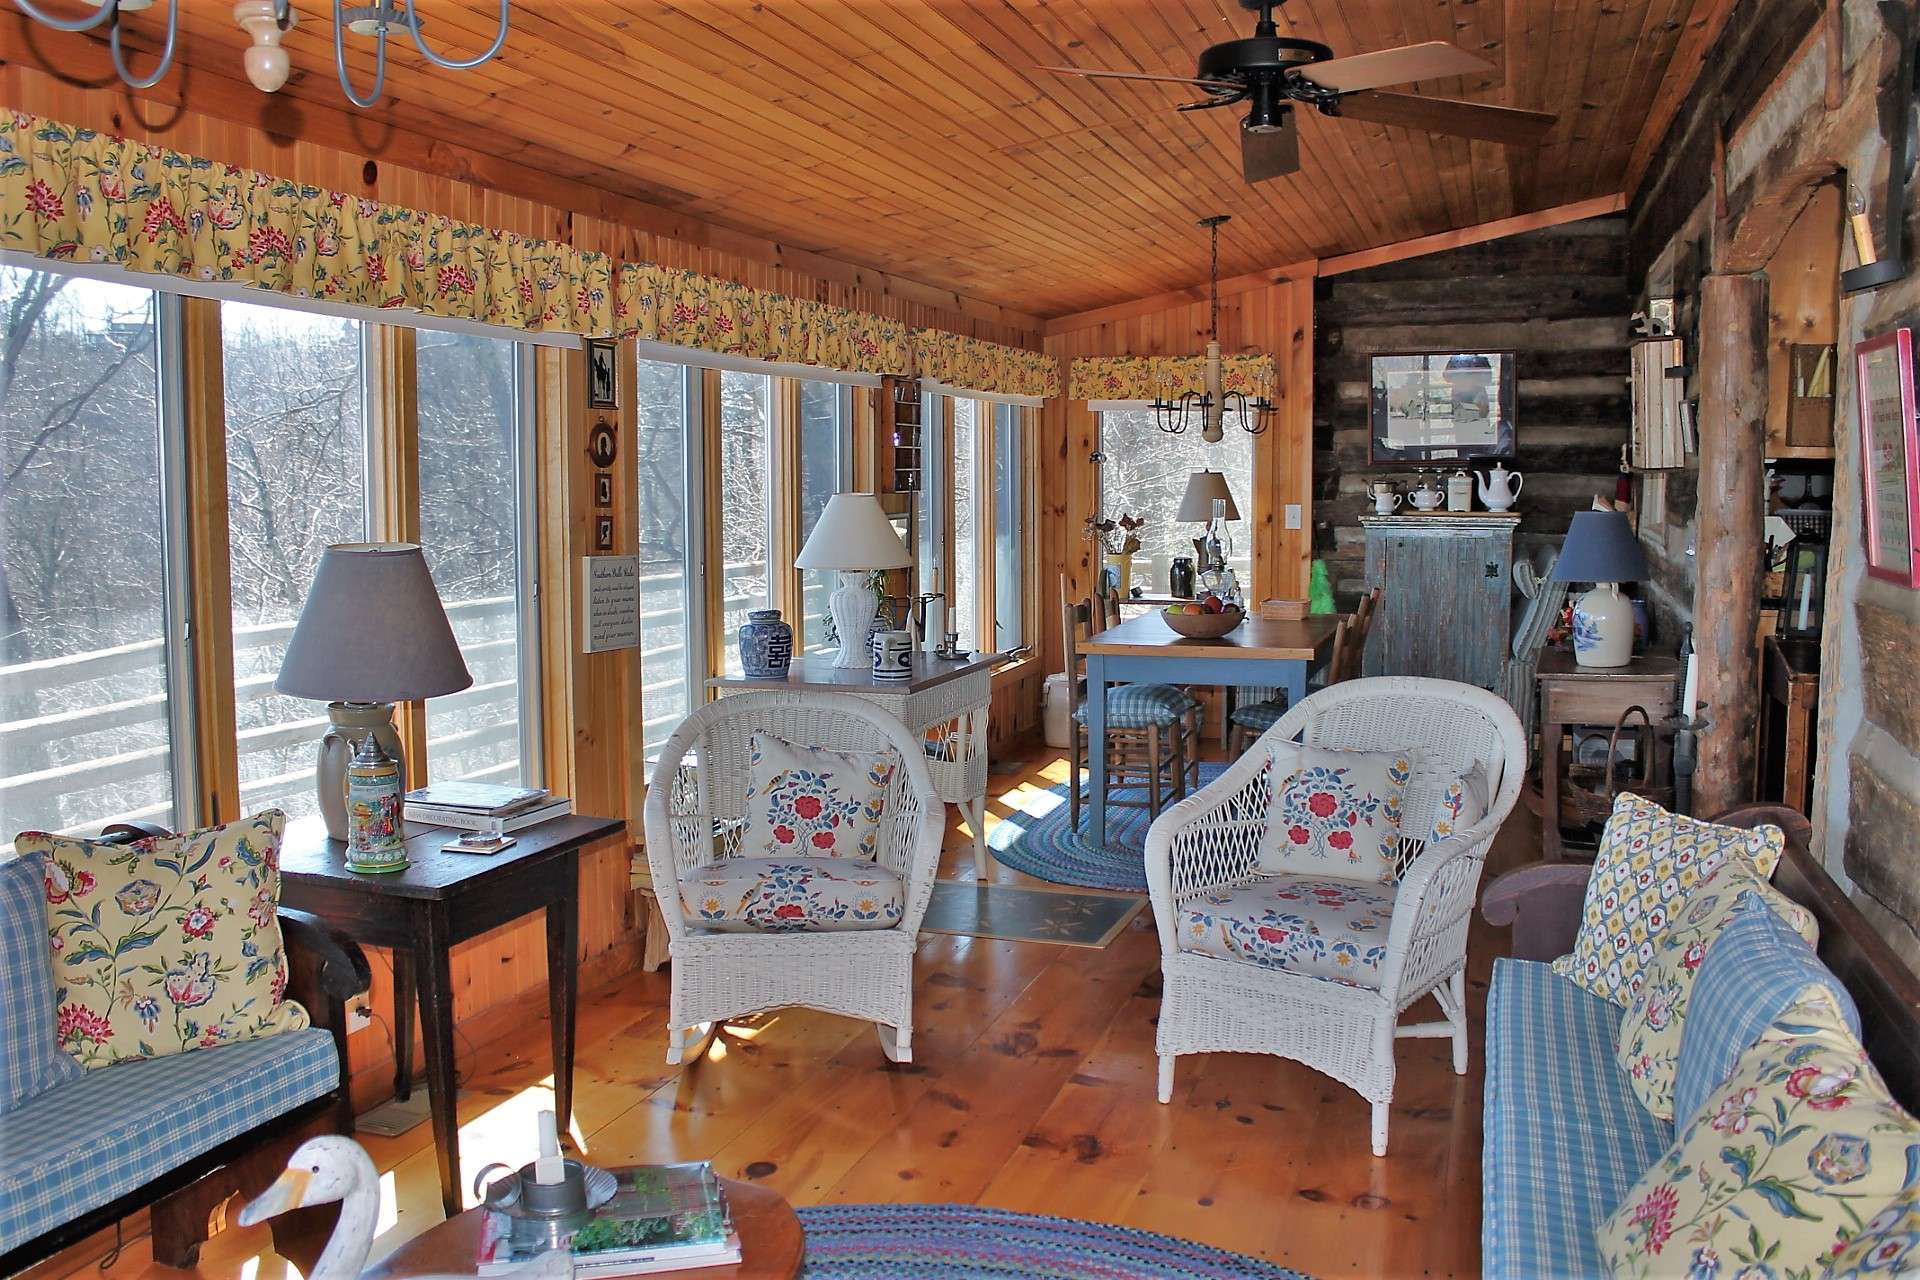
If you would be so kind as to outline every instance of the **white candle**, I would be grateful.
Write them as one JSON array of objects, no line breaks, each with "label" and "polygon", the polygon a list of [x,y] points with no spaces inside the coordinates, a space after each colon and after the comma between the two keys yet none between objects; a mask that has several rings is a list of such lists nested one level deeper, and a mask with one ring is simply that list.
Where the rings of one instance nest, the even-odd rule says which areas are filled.
[{"label": "white candle", "polygon": [[1694,717],[1697,705],[1697,693],[1699,654],[1697,650],[1688,656],[1681,708],[1682,716],[1690,721]]},{"label": "white candle", "polygon": [[565,1170],[564,1159],[560,1152],[556,1112],[549,1110],[543,1110],[538,1113],[538,1133],[539,1155],[535,1162],[534,1182],[541,1184],[556,1184],[565,1180]]},{"label": "white candle", "polygon": [[1796,624],[1796,630],[1804,632],[1807,628],[1810,609],[1811,575],[1802,574],[1801,585]]}]

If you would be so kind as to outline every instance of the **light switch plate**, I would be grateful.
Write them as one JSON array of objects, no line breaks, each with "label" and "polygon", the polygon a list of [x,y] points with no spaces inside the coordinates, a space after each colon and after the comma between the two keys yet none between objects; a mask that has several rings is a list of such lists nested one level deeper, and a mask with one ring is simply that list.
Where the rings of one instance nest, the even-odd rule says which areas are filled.
[{"label": "light switch plate", "polygon": [[1285,520],[1285,527],[1290,530],[1299,530],[1302,526],[1302,504],[1286,504],[1284,516]]}]

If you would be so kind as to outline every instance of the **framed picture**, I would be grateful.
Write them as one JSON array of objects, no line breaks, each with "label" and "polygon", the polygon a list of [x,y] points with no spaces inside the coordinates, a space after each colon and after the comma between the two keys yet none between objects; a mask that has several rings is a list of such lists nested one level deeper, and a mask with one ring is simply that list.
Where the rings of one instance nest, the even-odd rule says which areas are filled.
[{"label": "framed picture", "polygon": [[613,478],[610,472],[601,471],[594,474],[594,505],[599,508],[610,508],[613,504]]},{"label": "framed picture", "polygon": [[1480,458],[1511,458],[1515,450],[1515,364],[1512,352],[1452,352],[1376,353],[1370,362],[1371,463],[1389,465]]},{"label": "framed picture", "polygon": [[1916,526],[1920,524],[1920,437],[1917,433],[1912,329],[1904,327],[1862,342],[1856,348],[1866,560],[1868,574],[1920,589],[1920,551],[1916,545]]},{"label": "framed picture", "polygon": [[588,339],[585,342],[588,401],[590,407],[598,409],[617,409],[619,404],[618,383],[617,347],[613,341]]},{"label": "framed picture", "polygon": [[611,423],[604,418],[597,421],[589,430],[587,456],[596,468],[605,469],[611,467],[617,458],[618,446],[617,435]]},{"label": "framed picture", "polygon": [[610,552],[614,547],[614,521],[611,515],[603,515],[595,518],[595,550],[601,552]]}]

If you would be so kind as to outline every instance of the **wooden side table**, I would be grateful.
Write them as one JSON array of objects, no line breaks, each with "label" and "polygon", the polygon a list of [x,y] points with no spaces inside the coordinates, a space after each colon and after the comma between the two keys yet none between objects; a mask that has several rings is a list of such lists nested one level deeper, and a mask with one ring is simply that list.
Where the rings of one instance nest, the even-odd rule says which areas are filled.
[{"label": "wooden side table", "polygon": [[[734,1265],[659,1273],[697,1276],[707,1280],[753,1277],[757,1280],[788,1280],[797,1274],[804,1255],[804,1232],[790,1204],[777,1192],[765,1186],[721,1178],[742,1246],[742,1261]],[[476,1208],[460,1213],[405,1244],[367,1273],[371,1280],[409,1280],[420,1276],[472,1273],[477,1254],[484,1211]]]},{"label": "wooden side table", "polygon": [[[1819,643],[1813,640],[1787,639],[1770,635],[1765,638],[1762,659],[1762,688],[1760,750],[1758,795],[1768,795],[1773,773],[1779,774],[1781,804],[1810,817],[1815,754],[1819,677]],[[1774,761],[1772,726],[1776,720],[1785,720],[1780,760]]]},{"label": "wooden side table", "polygon": [[410,866],[397,873],[370,875],[347,870],[344,843],[328,839],[318,822],[295,824],[284,841],[281,864],[283,905],[316,915],[361,944],[391,948],[394,976],[395,1094],[405,1099],[411,1091],[412,1011],[417,991],[426,1064],[429,1105],[445,1213],[461,1212],[451,966],[452,947],[535,910],[545,910],[556,1112],[563,1133],[570,1118],[578,959],[578,852],[589,843],[625,832],[623,821],[572,814],[514,832],[515,845],[491,856],[442,852],[441,846],[459,835],[458,831],[409,823],[405,830]]},{"label": "wooden side table", "polygon": [[1542,852],[1544,860],[1557,861],[1565,857],[1560,825],[1560,791],[1565,765],[1561,736],[1573,725],[1613,726],[1630,706],[1642,706],[1656,725],[1674,714],[1677,701],[1676,682],[1681,665],[1673,655],[1649,654],[1636,656],[1625,666],[1613,668],[1581,667],[1569,649],[1549,648],[1541,652],[1536,675],[1541,731]]}]

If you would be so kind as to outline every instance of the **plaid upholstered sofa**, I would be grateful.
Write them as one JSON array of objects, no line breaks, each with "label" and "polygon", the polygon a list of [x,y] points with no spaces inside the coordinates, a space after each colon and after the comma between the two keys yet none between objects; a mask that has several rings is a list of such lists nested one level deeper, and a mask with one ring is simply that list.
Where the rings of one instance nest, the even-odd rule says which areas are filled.
[{"label": "plaid upholstered sofa", "polygon": [[[1488,886],[1481,909],[1492,924],[1512,926],[1516,957],[1496,960],[1487,1006],[1484,1111],[1482,1271],[1487,1280],[1559,1280],[1608,1274],[1596,1243],[1596,1231],[1674,1141],[1675,1126],[1654,1117],[1637,1099],[1614,1053],[1623,1010],[1553,972],[1548,959],[1572,950],[1589,864],[1540,862],[1508,872]],[[1850,995],[1863,1043],[1897,1101],[1912,1112],[1920,1102],[1920,980],[1887,945],[1807,850],[1807,820],[1789,810],[1756,804],[1715,817],[1716,822],[1744,827],[1770,822],[1784,828],[1788,842],[1773,886],[1809,912],[1818,925],[1820,971]],[[1805,980],[1772,974],[1758,961],[1750,969],[1752,983]],[[1725,1028],[1736,1037],[1750,1029]]]},{"label": "plaid upholstered sofa", "polygon": [[[318,1132],[351,1132],[345,1033],[345,1002],[370,984],[368,961],[356,945],[308,915],[283,909],[279,917],[289,957],[288,996],[306,1006],[314,1025],[305,1030],[82,1072],[64,1063],[42,1064],[26,1096],[0,1114],[0,1275],[11,1275],[142,1208],[150,1208],[154,1258],[170,1266],[194,1266],[214,1208],[234,1192],[257,1193],[277,1175],[295,1145]],[[28,1018],[53,1016],[39,858],[0,859],[0,1076],[35,1075],[19,1030]],[[331,1224],[309,1216],[275,1232],[283,1256],[315,1255]],[[128,839],[157,831],[109,828],[109,837]]]}]

